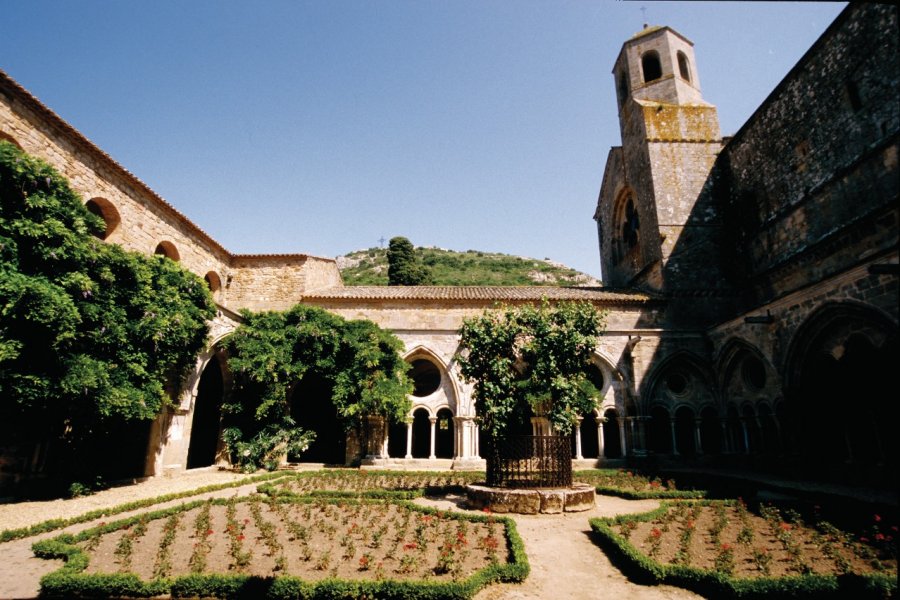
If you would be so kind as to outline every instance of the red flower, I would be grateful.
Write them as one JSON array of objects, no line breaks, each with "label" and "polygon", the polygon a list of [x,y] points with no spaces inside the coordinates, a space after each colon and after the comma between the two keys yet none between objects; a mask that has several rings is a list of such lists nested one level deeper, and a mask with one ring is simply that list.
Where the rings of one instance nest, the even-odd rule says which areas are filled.
[{"label": "red flower", "polygon": [[215,532],[211,529],[209,529],[206,531],[206,535],[208,536],[213,534]]},{"label": "red flower", "polygon": [[239,541],[243,541],[245,538],[245,536],[243,534],[239,534],[237,537],[237,538]]},{"label": "red flower", "polygon": [[486,507],[482,509],[482,513],[483,512],[487,514],[492,514],[492,510],[488,507]]},{"label": "red flower", "polygon": [[781,522],[779,526],[783,531],[790,531],[791,529],[791,525],[785,522]]},{"label": "red flower", "polygon": [[660,538],[662,534],[661,530],[657,528],[653,528],[651,532],[651,536],[656,539]]},{"label": "red flower", "polygon": [[876,533],[873,538],[877,541],[883,541],[885,540],[885,536],[884,535],[880,533]]},{"label": "red flower", "polygon": [[880,522],[882,519],[880,515],[876,514],[875,513],[874,518],[875,522]]},{"label": "red flower", "polygon": [[867,537],[862,536],[858,539],[862,542],[867,543],[870,541]]},{"label": "red flower", "polygon": [[415,542],[409,542],[403,545],[405,550],[409,550],[416,549],[417,547],[417,543]]},{"label": "red flower", "polygon": [[725,543],[721,545],[721,549],[724,553],[725,552],[732,550],[732,546],[730,544],[726,543]]}]

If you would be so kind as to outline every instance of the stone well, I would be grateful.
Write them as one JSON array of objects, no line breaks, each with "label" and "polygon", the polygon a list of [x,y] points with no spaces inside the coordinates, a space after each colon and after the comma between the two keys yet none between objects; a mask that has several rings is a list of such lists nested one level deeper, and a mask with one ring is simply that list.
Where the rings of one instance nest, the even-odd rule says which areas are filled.
[{"label": "stone well", "polygon": [[595,504],[595,488],[587,484],[575,483],[569,488],[547,488],[513,489],[490,487],[483,485],[468,485],[466,489],[469,509],[487,509],[496,513],[539,514],[556,514],[564,512],[579,512],[591,509]]}]

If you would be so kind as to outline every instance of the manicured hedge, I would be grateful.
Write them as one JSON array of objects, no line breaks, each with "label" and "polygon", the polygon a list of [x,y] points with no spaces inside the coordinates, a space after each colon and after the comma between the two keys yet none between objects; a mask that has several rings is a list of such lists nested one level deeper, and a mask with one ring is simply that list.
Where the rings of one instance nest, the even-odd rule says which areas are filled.
[{"label": "manicured hedge", "polygon": [[595,489],[598,494],[615,496],[627,499],[635,500],[652,499],[701,499],[706,497],[707,492],[698,490],[668,490],[646,491],[636,491],[619,488],[602,486],[597,486]]},{"label": "manicured hedge", "polygon": [[[101,533],[107,533],[134,525],[141,519],[158,519],[202,505],[206,500],[196,501],[135,516],[86,530],[76,535],[64,534],[52,539],[36,542],[32,548],[37,557],[52,559],[65,559],[65,566],[41,578],[41,597],[57,598],[88,597],[94,598],[147,597],[168,594],[175,598],[208,597],[224,598],[327,599],[373,597],[389,599],[419,599],[428,600],[470,598],[486,585],[499,581],[511,582],[525,580],[530,570],[523,544],[512,519],[478,514],[452,513],[452,518],[477,522],[495,521],[504,524],[508,543],[508,564],[487,566],[466,579],[450,582],[436,582],[411,580],[357,581],[330,579],[310,583],[293,576],[263,577],[234,574],[193,574],[180,577],[143,581],[133,574],[84,574],[88,564],[88,555],[75,545]],[[403,501],[394,503],[427,515],[448,512]],[[357,504],[381,502],[376,500],[333,498],[330,503]],[[284,503],[313,503],[317,498],[307,497],[278,497]],[[213,504],[226,504],[228,499],[212,499]]]},{"label": "manicured hedge", "polygon": [[896,578],[881,574],[862,575],[850,574],[837,576],[813,574],[809,575],[781,577],[737,578],[713,571],[690,566],[661,564],[641,552],[628,541],[613,530],[611,526],[630,521],[647,522],[663,515],[672,504],[664,501],[659,509],[638,515],[622,515],[612,518],[597,518],[589,519],[595,541],[606,551],[612,562],[634,581],[651,585],[667,584],[685,588],[711,598],[729,598],[769,600],[792,599],[849,598],[858,599],[883,599],[896,597],[897,592]]},{"label": "manicured hedge", "polygon": [[253,476],[227,483],[209,485],[181,492],[168,494],[132,502],[108,508],[94,510],[75,517],[64,519],[53,519],[23,528],[0,531],[0,543],[27,537],[102,518],[162,503],[229,488],[241,486],[260,481],[267,481],[288,476],[287,472],[272,472]]}]

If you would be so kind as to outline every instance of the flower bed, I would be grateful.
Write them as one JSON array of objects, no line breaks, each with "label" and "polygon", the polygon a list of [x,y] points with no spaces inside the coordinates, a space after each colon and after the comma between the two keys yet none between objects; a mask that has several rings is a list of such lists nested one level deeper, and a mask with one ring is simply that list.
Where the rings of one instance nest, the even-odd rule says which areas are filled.
[{"label": "flower bed", "polygon": [[643,475],[630,470],[610,469],[598,469],[592,470],[577,471],[572,475],[574,480],[594,485],[598,494],[612,495],[629,499],[646,499],[669,498],[696,499],[705,497],[707,492],[700,490],[680,490],[676,485],[675,480]]},{"label": "flower bed", "polygon": [[798,511],[762,505],[758,514],[750,511],[742,501],[727,501],[664,502],[660,509],[641,515],[631,515],[608,519],[591,519],[591,525],[603,546],[621,561],[623,568],[639,579],[680,585],[702,593],[740,597],[781,593],[798,597],[817,597],[821,594],[857,594],[870,597],[886,597],[896,592],[897,565],[896,526],[886,527],[878,520],[869,535],[854,536],[822,520],[806,523]]},{"label": "flower bed", "polygon": [[167,594],[208,596],[267,595],[278,597],[316,597],[337,589],[353,590],[352,595],[371,594],[388,597],[402,590],[402,597],[468,597],[491,581],[519,581],[527,575],[528,567],[521,541],[511,520],[486,516],[450,514],[402,502],[252,497],[199,501],[92,528],[75,536],[64,535],[34,544],[35,554],[45,558],[67,558],[65,567],[42,578],[42,594],[59,596],[86,595],[107,597]]},{"label": "flower bed", "polygon": [[484,480],[484,474],[480,472],[454,472],[446,473],[389,471],[335,470],[318,471],[297,473],[274,483],[259,486],[258,490],[269,495],[292,496],[322,495],[329,496],[384,498],[411,498],[429,494],[439,494],[462,491],[467,484]]}]

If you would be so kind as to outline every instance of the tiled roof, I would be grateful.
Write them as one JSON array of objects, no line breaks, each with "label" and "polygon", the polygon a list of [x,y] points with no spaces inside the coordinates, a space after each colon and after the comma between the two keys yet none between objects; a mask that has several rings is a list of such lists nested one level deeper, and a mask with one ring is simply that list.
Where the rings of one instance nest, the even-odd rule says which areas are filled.
[{"label": "tiled roof", "polygon": [[536,301],[546,297],[549,300],[589,301],[608,303],[644,303],[657,299],[647,294],[626,290],[616,290],[598,287],[490,286],[345,286],[321,289],[303,296],[303,300],[423,300],[475,301],[479,302],[492,301]]}]

